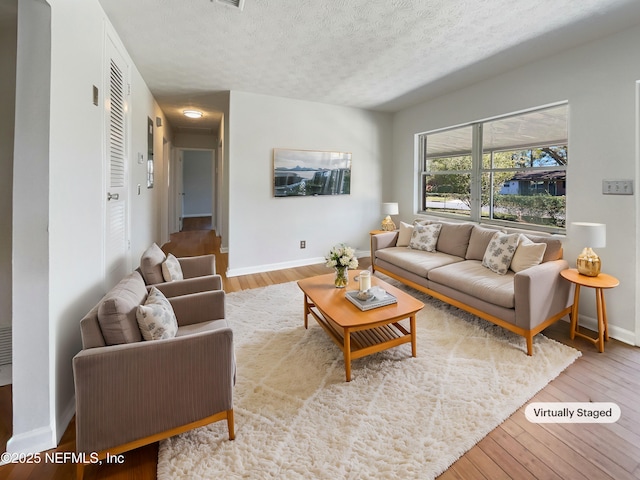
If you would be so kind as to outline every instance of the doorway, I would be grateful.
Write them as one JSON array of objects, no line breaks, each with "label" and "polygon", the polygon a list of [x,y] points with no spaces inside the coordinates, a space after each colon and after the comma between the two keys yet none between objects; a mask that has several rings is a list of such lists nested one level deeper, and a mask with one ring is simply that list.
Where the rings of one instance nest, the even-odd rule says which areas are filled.
[{"label": "doorway", "polygon": [[182,231],[186,228],[191,229],[195,228],[201,230],[212,230],[216,224],[217,208],[215,154],[214,150],[188,149],[179,149],[177,157],[177,163],[174,172],[174,180],[176,187],[176,193],[174,197],[176,206],[172,225],[177,225],[178,229],[173,231]]}]

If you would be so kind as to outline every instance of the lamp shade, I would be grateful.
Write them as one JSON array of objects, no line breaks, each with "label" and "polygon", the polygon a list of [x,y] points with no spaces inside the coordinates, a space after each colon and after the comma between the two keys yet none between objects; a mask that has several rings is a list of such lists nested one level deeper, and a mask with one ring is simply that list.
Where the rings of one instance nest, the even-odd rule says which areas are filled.
[{"label": "lamp shade", "polygon": [[398,215],[399,211],[398,203],[392,202],[390,203],[382,203],[382,211],[383,215]]},{"label": "lamp shade", "polygon": [[575,238],[577,243],[584,246],[594,248],[602,248],[606,246],[606,225],[598,223],[578,222],[573,222],[571,225],[571,235]]}]

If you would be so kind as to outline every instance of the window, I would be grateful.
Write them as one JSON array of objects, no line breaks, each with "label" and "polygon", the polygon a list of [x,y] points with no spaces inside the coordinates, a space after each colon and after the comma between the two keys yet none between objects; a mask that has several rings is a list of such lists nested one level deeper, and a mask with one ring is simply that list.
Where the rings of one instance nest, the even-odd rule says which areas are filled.
[{"label": "window", "polygon": [[565,227],[566,199],[566,169],[568,160],[567,131],[568,105],[553,107],[419,135],[419,156],[421,160],[420,181],[423,212],[492,223],[497,223],[553,231],[563,231]]}]

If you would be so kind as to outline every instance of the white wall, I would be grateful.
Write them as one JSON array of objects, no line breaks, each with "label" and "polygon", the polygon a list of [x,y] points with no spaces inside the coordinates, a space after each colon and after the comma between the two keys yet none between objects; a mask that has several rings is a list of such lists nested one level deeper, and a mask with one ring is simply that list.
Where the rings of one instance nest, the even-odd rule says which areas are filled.
[{"label": "white wall", "polygon": [[[396,162],[393,183],[394,196],[400,203],[400,213],[404,222],[414,219],[417,194],[416,176],[417,166],[414,156],[414,134],[561,101],[568,100],[570,109],[567,221],[601,222],[607,224],[607,247],[596,250],[603,262],[603,271],[619,278],[620,286],[606,293],[610,334],[630,343],[635,341],[638,281],[635,266],[637,262],[637,206],[638,178],[636,136],[638,129],[636,118],[636,82],[640,77],[640,63],[636,47],[640,44],[640,27],[635,27],[604,39],[576,48],[397,113],[394,124],[394,158]],[[636,196],[602,195],[602,179],[634,179]],[[593,289],[582,289],[580,312],[589,321],[596,317]],[[573,263],[581,248],[580,239],[566,238],[565,257]]]},{"label": "white wall", "polygon": [[[380,217],[381,192],[383,183],[382,165],[391,160],[391,115],[362,110],[232,91],[230,99],[228,168],[229,174],[229,276],[319,262],[334,244],[343,242],[368,254],[369,248],[369,231],[379,225]],[[273,194],[273,148],[339,151],[352,153],[351,195],[334,196],[275,198]],[[306,240],[306,249],[299,249],[300,240]]]},{"label": "white wall", "polygon": [[[113,30],[97,1],[58,0],[49,6],[44,0],[20,0],[17,100],[21,103],[16,120],[16,139],[13,236],[14,240],[14,318],[14,415],[13,436],[8,445],[9,451],[36,451],[55,446],[74,413],[74,390],[71,359],[81,348],[79,320],[105,294],[103,256],[104,222],[104,87],[105,71],[104,58],[105,32]],[[159,110],[136,69],[132,68],[132,93],[129,102],[132,126],[128,169],[132,193],[137,183],[146,182],[146,165],[137,165],[135,152],[147,152],[147,117],[155,118]],[[158,194],[145,188],[141,195],[130,196],[131,242],[131,268],[135,267],[141,251],[160,235]],[[92,104],[92,85],[100,88],[99,107]],[[156,176],[162,184],[163,173],[161,165]],[[154,143],[163,142],[160,134]]]},{"label": "white wall", "polygon": [[[142,253],[154,242],[160,245],[168,239],[168,209],[169,195],[168,166],[163,163],[163,147],[171,148],[172,130],[166,118],[151,94],[135,65],[129,60],[132,67],[131,126],[131,156],[129,164],[131,231],[131,269],[137,268]],[[153,139],[154,161],[154,188],[147,188],[147,161],[148,157],[147,132],[148,118],[152,118],[154,131]],[[162,118],[162,127],[157,127],[155,117]],[[138,163],[137,158],[139,153],[143,155],[143,163]],[[169,140],[168,145],[163,145],[163,139]],[[137,185],[140,185],[140,194],[138,194]]]},{"label": "white wall", "polygon": [[13,345],[13,435],[7,444],[7,452],[36,451],[52,447],[55,442],[55,428],[53,419],[55,387],[54,365],[52,360],[56,348],[50,344],[51,333],[54,329],[49,321],[50,303],[49,284],[50,259],[48,226],[49,222],[48,202],[50,190],[49,148],[50,132],[50,87],[51,37],[50,30],[51,14],[49,5],[45,1],[18,0],[18,49],[16,69],[16,104],[14,150],[14,172],[12,237],[13,249],[12,305]]}]

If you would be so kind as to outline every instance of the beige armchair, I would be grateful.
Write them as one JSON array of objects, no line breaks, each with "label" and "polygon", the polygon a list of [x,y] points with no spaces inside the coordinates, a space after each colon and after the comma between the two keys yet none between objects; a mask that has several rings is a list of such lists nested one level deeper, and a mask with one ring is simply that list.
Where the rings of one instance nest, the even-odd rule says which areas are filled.
[{"label": "beige armchair", "polygon": [[[234,440],[233,399],[233,386],[235,382],[235,362],[232,331],[224,317],[225,292],[221,290],[211,291],[169,298],[178,321],[178,332],[174,338],[148,341],[141,340],[135,317],[137,306],[145,302],[147,289],[141,276],[137,271],[120,281],[81,321],[83,349],[72,359],[76,396],[76,448],[78,453],[86,453],[86,462],[95,461],[96,452],[101,460],[108,454],[115,455],[226,418],[230,440]],[[85,465],[78,463],[77,478],[82,479]],[[114,316],[108,325],[108,315]]]},{"label": "beige armchair", "polygon": [[167,260],[167,256],[157,244],[153,243],[142,255],[140,261],[139,271],[148,287],[155,286],[159,289],[168,297],[213,290],[222,290],[222,279],[216,272],[215,255],[211,254],[198,256],[177,258],[183,278],[182,280],[166,281],[163,274],[163,263]]}]

